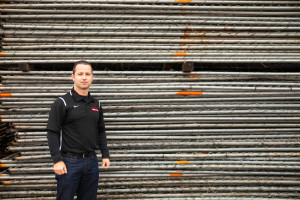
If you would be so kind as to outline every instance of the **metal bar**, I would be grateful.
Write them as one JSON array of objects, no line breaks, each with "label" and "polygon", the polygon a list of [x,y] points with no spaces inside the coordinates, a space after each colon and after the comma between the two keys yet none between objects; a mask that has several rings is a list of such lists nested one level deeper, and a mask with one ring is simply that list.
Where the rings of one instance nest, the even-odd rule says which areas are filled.
[{"label": "metal bar", "polygon": [[[89,44],[73,44],[69,45],[65,44],[43,45],[38,45],[16,46],[3,46],[3,50],[18,49],[39,49],[48,48],[46,49],[53,48],[82,48],[105,49],[109,49],[116,48],[120,49],[124,48],[129,49],[140,49],[147,50],[151,49],[162,50],[162,49],[169,50],[179,50],[183,51],[187,49],[196,50],[219,49],[223,50],[225,49],[229,49],[233,50],[237,49],[244,50],[271,50],[269,49],[276,50],[285,50],[283,49],[292,50],[298,50],[300,49],[298,45],[241,45],[220,45],[212,44],[208,45],[206,44],[200,46],[191,44],[187,46],[173,45],[175,46],[169,45],[159,45],[161,46],[150,45],[142,44],[144,45],[130,44],[126,44],[126,43],[122,45],[122,43],[117,45],[106,43],[108,44],[99,44],[95,45]],[[18,33],[21,34],[33,34],[31,30]],[[4,32],[3,34],[14,34],[13,30],[8,32]],[[56,35],[64,34],[64,32],[52,32]],[[38,31],[43,35],[46,34],[52,34],[48,32],[50,31],[44,32]],[[89,35],[94,33],[88,32]],[[71,32],[75,35],[77,33]],[[184,40],[181,41],[184,43]]]},{"label": "metal bar", "polygon": [[[135,59],[131,60],[122,60],[110,59],[112,60],[106,59],[101,59],[97,60],[91,59],[86,60],[91,63],[173,63],[194,62],[200,62],[213,63],[217,62],[226,63],[266,63],[270,62],[285,63],[299,63],[300,59],[289,59],[291,58],[285,59],[286,58],[278,59],[267,58],[263,59],[255,59],[255,60],[247,58],[241,59],[198,59],[193,59],[189,58],[181,59],[161,60],[153,59],[155,58],[147,60],[146,59],[138,60]],[[29,63],[43,64],[48,63],[75,63],[78,59],[77,60],[73,59],[61,59],[63,60],[56,59],[58,60],[48,59],[43,60],[35,59],[30,59],[14,60],[13,58],[9,58],[6,60],[0,60],[0,64],[8,64]]]},{"label": "metal bar", "polygon": [[115,4],[113,3],[104,3],[106,4],[98,3],[71,3],[73,4],[67,3],[68,4],[62,3],[57,4],[55,3],[48,4],[46,3],[40,4],[36,3],[32,4],[4,4],[0,5],[0,8],[57,8],[55,7],[62,8],[68,7],[79,8],[111,8],[134,9],[178,9],[199,10],[235,10],[239,11],[241,10],[268,11],[272,11],[275,9],[279,11],[293,11],[300,10],[299,6],[295,5],[291,6],[272,6],[274,5],[268,6],[240,6],[242,5],[236,6],[214,6],[196,5],[192,6],[184,4],[179,4],[170,6],[170,5],[153,4],[149,5],[145,4],[123,4],[119,2]]},{"label": "metal bar", "polygon": [[[14,31],[10,30],[0,31],[0,32],[4,33],[19,34],[27,34],[42,35],[46,33],[49,35],[62,35],[61,38],[62,39],[68,35],[79,35],[84,36],[88,35],[99,36],[150,36],[163,37],[169,36],[186,37],[223,37],[234,37],[238,38],[249,37],[247,38],[258,37],[266,38],[275,37],[282,37],[286,38],[293,37],[299,37],[300,33],[298,32],[270,32],[264,31],[263,33],[257,32],[231,32],[227,31],[219,32],[195,32],[197,31],[185,33],[181,30],[175,30],[172,32],[165,32],[159,31],[161,32],[151,31],[140,31],[142,30],[136,31],[135,30],[129,31],[124,30],[114,31],[95,31],[91,32],[85,31],[58,31],[48,30],[47,32],[34,30],[30,31],[24,31],[16,30]],[[8,38],[4,37],[6,38],[2,38],[3,44],[6,44],[6,42],[14,42],[22,38]],[[24,41],[33,41],[31,40],[42,41],[46,38],[28,38]],[[85,22],[88,23],[89,21]]]},{"label": "metal bar", "polygon": [[[274,4],[299,4],[299,1],[280,1],[276,0],[272,1],[263,0],[259,1],[240,0],[236,1],[237,0],[195,0],[191,2],[179,2],[181,1],[174,2],[177,3],[187,3],[200,4],[205,3],[210,4],[214,4],[218,3],[223,4]],[[140,0],[85,0],[85,2],[92,3],[140,3]],[[82,0],[46,0],[42,1],[28,0],[14,0],[11,2],[23,2],[21,3],[30,2],[34,2],[32,3],[41,2],[51,2],[51,3],[55,2],[64,3],[62,2],[69,3],[75,3],[77,2],[81,4]],[[151,4],[155,3],[174,4],[173,0],[144,0],[143,3],[151,3]],[[10,1],[6,0],[4,1],[8,2]]]},{"label": "metal bar", "polygon": [[[272,26],[274,27],[268,26],[264,27],[256,26],[250,26],[246,27],[242,26],[204,26],[191,25],[187,29],[196,30],[201,30],[222,31],[226,30],[235,31],[276,31],[280,30],[287,31],[295,31],[300,30],[300,27],[294,26]],[[186,26],[179,25],[177,26],[168,25],[170,26],[163,25],[159,26],[155,25],[156,26],[134,25],[107,26],[100,26],[96,27],[96,30],[186,30],[187,28]],[[91,18],[95,19],[106,17],[101,15],[79,15],[81,14],[75,15],[40,15],[0,15],[0,19],[10,19],[19,18],[26,19],[30,18],[31,19],[36,18],[40,19],[45,18],[49,19],[50,18],[64,18],[68,19],[77,18]],[[36,25],[31,26],[31,25],[7,25],[5,26],[13,27],[36,28]],[[63,26],[45,26],[43,27],[47,29],[54,29],[63,28]],[[69,26],[69,29],[83,29],[78,26]],[[133,15],[128,16],[132,19],[139,16]],[[84,29],[93,29],[92,25],[91,27],[85,28]],[[116,16],[117,19],[121,16]],[[43,26],[39,26],[42,28]]]},{"label": "metal bar", "polygon": [[[81,27],[83,26],[51,25],[45,25],[35,24],[31,25],[25,24],[27,25],[21,24],[10,24],[4,23],[2,28],[13,29],[48,29],[46,30],[52,29],[65,30],[63,29],[72,30],[102,30],[103,26],[99,25],[100,26],[93,25],[95,26],[87,26]],[[255,25],[257,26],[258,24],[267,26],[265,31],[269,30],[270,25],[281,27],[286,24],[289,27],[295,26],[296,27],[300,25],[300,22],[262,22],[240,21],[233,21],[227,22],[219,19],[211,21],[201,18],[195,17],[184,18],[189,19],[188,22],[193,22],[192,20],[195,18],[197,19],[197,23],[202,24],[210,24],[208,25],[217,24],[230,24],[241,25],[239,24]],[[130,18],[147,19],[167,19],[165,18],[174,19],[179,19],[183,17],[173,16],[156,16],[158,15],[153,16],[149,15],[145,16],[138,15],[101,15],[100,14],[101,18],[122,19]],[[202,29],[211,28],[215,26],[196,26],[194,27],[189,27],[192,29],[200,29],[199,27],[204,28]],[[123,29],[124,24],[115,24]],[[150,29],[145,27],[149,22],[143,24],[144,29]],[[176,30],[185,30],[179,27],[178,26]],[[258,28],[256,27],[246,27],[249,29]],[[170,24],[176,23],[176,21],[172,21]],[[128,26],[128,29],[131,29],[131,26]],[[137,25],[138,29],[143,29],[138,26]],[[173,30],[175,28],[171,27],[169,28]],[[164,26],[161,30],[165,30]],[[226,30],[225,28],[221,30]],[[274,28],[272,27],[271,31]],[[220,30],[221,26],[220,28],[217,30]]]},{"label": "metal bar", "polygon": [[[96,57],[100,58],[104,55],[108,57],[113,56],[111,57],[120,56],[139,56],[143,57],[152,56],[164,57],[169,56],[175,56],[179,55],[188,57],[197,56],[205,57],[209,58],[211,55],[211,57],[220,56],[220,57],[224,56],[244,56],[248,55],[250,57],[257,57],[266,56],[271,57],[275,56],[279,58],[282,57],[286,57],[288,56],[295,59],[300,57],[298,53],[279,53],[281,52],[276,53],[246,52],[245,53],[233,52],[222,53],[222,52],[217,53],[203,52],[181,52],[181,54],[177,52],[139,52],[141,53],[135,52],[131,53],[131,52],[95,52],[45,52],[41,51],[33,52],[22,52],[16,51],[12,52],[5,51],[1,52],[5,57],[13,57],[11,56],[20,57],[34,57],[32,56],[39,57],[50,57],[55,56],[59,57],[76,56],[86,56],[87,58]],[[241,42],[237,41],[235,42],[239,43]],[[221,43],[223,43],[222,40]],[[270,43],[272,43],[271,40]],[[198,41],[193,41],[196,42]]]},{"label": "metal bar", "polygon": [[[277,4],[299,4],[299,1],[271,1],[264,0],[258,1],[252,0],[254,1],[241,0],[235,1],[237,0],[195,0],[191,2],[179,2],[181,1],[174,2],[177,3],[187,3],[200,4],[204,3],[211,4],[218,4],[216,3],[225,4],[272,4],[270,5]],[[140,0],[85,0],[85,2],[92,3],[140,3]],[[65,3],[80,3],[83,1],[81,0],[46,0],[42,1],[28,0],[14,0],[11,2],[23,2],[21,3],[30,2],[34,2],[32,3],[41,2],[49,2],[54,3],[52,2]],[[150,4],[156,3],[161,4],[159,3],[168,4],[174,4],[173,0],[143,0],[143,3],[152,3]],[[4,1],[8,2],[10,1],[6,0]]]},{"label": "metal bar", "polygon": [[[39,25],[59,24],[76,23],[81,24],[85,22],[90,22],[87,24],[100,24],[104,22],[110,24],[123,24],[124,20],[128,20],[127,23],[146,24],[168,23],[173,24],[189,23],[198,24],[250,24],[255,25],[259,24],[270,25],[299,25],[299,22],[296,21],[298,17],[286,17],[276,16],[276,21],[274,21],[274,18],[268,17],[264,17],[260,16],[254,19],[247,17],[239,16],[241,17],[231,16],[230,17],[224,16],[218,16],[220,17],[201,15],[203,16],[196,15],[192,15],[188,16],[178,15],[178,13],[170,11],[163,14],[154,10],[152,10],[150,15],[149,11],[135,10],[122,10],[114,9],[114,12],[107,10],[65,10],[61,9],[57,10],[49,9],[1,9],[2,12],[24,13],[26,12],[43,14],[47,13],[48,14],[100,14],[104,17],[99,20],[88,19],[78,20],[77,19],[71,20],[66,19],[65,23],[61,20],[54,19],[52,20],[30,21],[34,24]],[[21,23],[17,20],[12,23],[3,22],[3,25],[21,25]],[[139,15],[134,15],[134,17],[129,17],[134,14],[141,14]],[[122,15],[118,15],[118,13],[122,13]],[[198,12],[191,12],[194,14]],[[143,13],[148,15],[142,15]],[[170,15],[164,15],[168,13]],[[257,23],[255,24],[255,20]],[[82,27],[78,29],[82,29]]]},{"label": "metal bar", "polygon": [[[235,11],[234,14],[244,16],[249,16],[253,17],[260,16],[258,17],[266,16],[270,17],[275,16],[279,14],[282,16],[298,16],[298,12],[277,12],[267,11],[263,12],[257,11]],[[226,15],[230,16],[232,15],[232,11],[220,10],[214,10],[210,11],[202,10],[189,10],[190,15],[191,14],[212,15]],[[149,13],[149,10],[145,11],[146,10],[140,9],[133,10],[125,9],[129,11],[123,11],[115,12],[118,13],[128,13],[126,14],[138,13],[142,14]],[[176,13],[185,14],[183,10],[177,9],[167,9],[163,12],[165,13],[169,13],[173,14]],[[151,15],[153,13],[161,14],[161,12],[156,9],[152,9]],[[45,18],[43,19],[39,19],[39,21],[44,20],[48,21],[47,20],[50,18]],[[112,11],[111,11],[107,13],[111,13],[116,14]],[[62,20],[64,19],[62,18],[56,18]],[[19,18],[18,18],[13,21],[18,20],[19,20]]]}]

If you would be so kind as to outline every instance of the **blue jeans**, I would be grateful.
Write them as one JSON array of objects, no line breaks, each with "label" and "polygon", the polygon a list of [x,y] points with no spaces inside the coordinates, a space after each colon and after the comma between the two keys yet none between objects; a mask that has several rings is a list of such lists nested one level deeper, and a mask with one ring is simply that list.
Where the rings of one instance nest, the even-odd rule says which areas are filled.
[{"label": "blue jeans", "polygon": [[73,200],[76,192],[78,200],[97,200],[97,194],[99,175],[98,161],[95,152],[91,157],[85,158],[69,155],[63,154],[63,160],[66,166],[67,170],[67,174],[60,175],[56,175],[57,183],[57,200]]}]

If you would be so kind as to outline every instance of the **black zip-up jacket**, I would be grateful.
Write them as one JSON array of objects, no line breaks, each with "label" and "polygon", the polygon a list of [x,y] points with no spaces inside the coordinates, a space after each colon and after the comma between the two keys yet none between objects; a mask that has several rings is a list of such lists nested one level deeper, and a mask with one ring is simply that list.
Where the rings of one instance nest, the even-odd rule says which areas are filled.
[{"label": "black zip-up jacket", "polygon": [[50,151],[54,164],[62,160],[62,153],[83,153],[93,151],[99,148],[102,154],[102,158],[109,158],[109,151],[107,145],[106,135],[103,114],[102,108],[98,100],[92,97],[89,92],[88,96],[80,96],[73,88],[70,92],[59,98],[52,104],[51,110],[49,116],[47,128],[47,135]]}]

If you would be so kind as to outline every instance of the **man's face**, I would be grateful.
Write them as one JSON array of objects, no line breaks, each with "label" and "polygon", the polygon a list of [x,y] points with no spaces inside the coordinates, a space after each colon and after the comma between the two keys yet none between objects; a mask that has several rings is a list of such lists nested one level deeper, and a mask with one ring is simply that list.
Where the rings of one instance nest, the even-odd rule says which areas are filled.
[{"label": "man's face", "polygon": [[84,89],[89,89],[90,86],[93,80],[93,78],[92,69],[90,65],[82,64],[78,64],[76,67],[75,72],[76,73],[72,74],[72,78],[74,82],[74,87],[76,87],[79,89],[86,90]]}]

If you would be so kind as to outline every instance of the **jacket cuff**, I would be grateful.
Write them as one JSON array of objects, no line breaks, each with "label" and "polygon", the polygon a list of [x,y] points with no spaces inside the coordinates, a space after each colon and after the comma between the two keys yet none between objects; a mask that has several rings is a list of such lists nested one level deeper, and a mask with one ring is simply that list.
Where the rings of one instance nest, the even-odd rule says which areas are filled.
[{"label": "jacket cuff", "polygon": [[53,160],[53,162],[54,164],[60,161],[63,161],[63,159],[61,155],[58,155],[52,158]]},{"label": "jacket cuff", "polygon": [[102,160],[104,158],[110,158],[109,151],[107,150],[103,150],[101,152],[102,156]]}]

